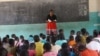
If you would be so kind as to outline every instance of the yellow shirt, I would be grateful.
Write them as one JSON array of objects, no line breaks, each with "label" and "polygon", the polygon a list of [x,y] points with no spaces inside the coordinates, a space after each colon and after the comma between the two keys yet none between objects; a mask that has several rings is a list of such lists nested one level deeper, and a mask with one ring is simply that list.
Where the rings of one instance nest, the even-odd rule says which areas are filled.
[{"label": "yellow shirt", "polygon": [[83,35],[82,37],[81,35],[81,40],[82,44],[86,44],[86,39],[88,36],[87,35]]},{"label": "yellow shirt", "polygon": [[35,43],[36,47],[36,56],[43,56],[43,44],[44,43],[38,42]]}]

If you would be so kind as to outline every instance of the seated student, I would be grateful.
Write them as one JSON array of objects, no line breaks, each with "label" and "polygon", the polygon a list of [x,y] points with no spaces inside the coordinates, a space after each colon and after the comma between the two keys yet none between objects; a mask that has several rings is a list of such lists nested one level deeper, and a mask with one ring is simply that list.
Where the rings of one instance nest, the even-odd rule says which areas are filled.
[{"label": "seated student", "polygon": [[73,36],[70,36],[69,38],[68,45],[72,47],[76,44],[76,43]]},{"label": "seated student", "polygon": [[8,49],[9,45],[9,39],[6,37],[4,37],[2,43],[4,48],[7,49]]},{"label": "seated student", "polygon": [[30,42],[28,43],[34,43],[34,40],[32,39],[34,39],[33,36],[34,35],[29,35],[28,41]]},{"label": "seated student", "polygon": [[91,42],[93,40],[93,36],[88,36],[86,39],[87,44]]},{"label": "seated student", "polygon": [[43,42],[42,44],[38,35],[34,35],[34,39],[36,47],[35,51],[36,49],[36,56],[42,56],[43,54]]},{"label": "seated student", "polygon": [[41,41],[44,34],[42,33],[40,33],[39,37]]},{"label": "seated student", "polygon": [[87,30],[84,28],[82,28],[81,31],[82,35],[81,38],[81,42],[84,44],[86,44],[86,38],[88,37]]},{"label": "seated student", "polygon": [[100,52],[100,38],[98,38],[98,32],[96,31],[92,32],[95,34],[93,34],[94,36],[93,40],[86,45],[87,48],[93,50],[98,51],[99,54]]},{"label": "seated student", "polygon": [[3,47],[1,41],[0,44],[0,56],[7,56],[8,53],[7,50]]},{"label": "seated student", "polygon": [[51,51],[58,53],[58,52],[61,48],[61,46],[55,44],[56,40],[57,40],[56,37],[53,37],[51,44],[52,48]]},{"label": "seated student", "polygon": [[41,38],[41,42],[44,43],[48,42],[46,40],[46,36],[44,34]]},{"label": "seated student", "polygon": [[86,48],[86,46],[81,44],[78,48],[80,52],[80,56],[98,56],[98,53],[96,51],[92,50]]},{"label": "seated student", "polygon": [[58,40],[62,38],[63,39],[65,39],[64,34],[64,33],[63,29],[60,29],[59,32],[58,37],[57,35]]},{"label": "seated student", "polygon": [[29,56],[28,53],[29,55],[28,50],[29,44],[28,40],[24,40],[23,44],[24,45],[20,46],[19,51],[19,55],[22,56]]},{"label": "seated student", "polygon": [[75,44],[73,48],[76,56],[79,56],[79,52],[78,47],[81,43],[81,38],[80,34],[77,34],[76,39],[76,46]]},{"label": "seated student", "polygon": [[17,35],[13,34],[11,35],[11,36],[14,41],[16,36]]},{"label": "seated student", "polygon": [[16,56],[16,47],[14,47],[14,41],[15,40],[11,39],[9,41],[9,46],[7,50],[8,52],[8,56]]},{"label": "seated student", "polygon": [[45,43],[43,47],[44,48],[44,52],[43,56],[57,56],[57,53],[52,51],[51,52],[51,48],[52,48],[50,43]]},{"label": "seated student", "polygon": [[70,36],[73,36],[74,37],[74,41],[76,37],[75,31],[73,30],[70,31]]},{"label": "seated student", "polygon": [[59,31],[59,35],[57,37],[58,39],[55,43],[55,44],[60,46],[64,43],[67,43],[67,39],[66,41],[63,33],[63,29],[60,29]]},{"label": "seated student", "polygon": [[19,41],[19,46],[22,46],[24,42],[24,37],[25,36],[21,35]]},{"label": "seated student", "polygon": [[35,56],[36,54],[35,48],[35,44],[33,43],[31,43],[28,50],[29,56]]},{"label": "seated student", "polygon": [[60,50],[59,51],[57,56],[70,56],[70,52],[69,47],[67,43],[63,43]]},{"label": "seated student", "polygon": [[19,43],[19,38],[17,37],[15,37],[14,46],[18,47]]}]

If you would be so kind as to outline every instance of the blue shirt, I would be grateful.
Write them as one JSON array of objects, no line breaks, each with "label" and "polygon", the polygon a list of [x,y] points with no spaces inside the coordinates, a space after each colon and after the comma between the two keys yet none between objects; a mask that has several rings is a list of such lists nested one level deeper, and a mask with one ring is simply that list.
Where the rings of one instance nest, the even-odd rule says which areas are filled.
[{"label": "blue shirt", "polygon": [[64,43],[68,43],[67,42],[66,40],[57,40],[55,43],[55,44],[60,46]]},{"label": "blue shirt", "polygon": [[34,39],[31,37],[28,38],[29,43],[34,43]]}]

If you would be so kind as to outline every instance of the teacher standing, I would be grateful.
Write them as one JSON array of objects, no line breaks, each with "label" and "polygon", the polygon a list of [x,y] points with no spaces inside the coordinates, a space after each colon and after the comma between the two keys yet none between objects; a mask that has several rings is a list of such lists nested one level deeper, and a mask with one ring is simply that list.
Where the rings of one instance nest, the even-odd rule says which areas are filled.
[{"label": "teacher standing", "polygon": [[57,27],[56,23],[57,19],[56,15],[55,15],[53,10],[50,10],[49,15],[47,17],[47,30],[46,28],[47,35],[53,34],[52,33],[56,35],[57,33]]}]

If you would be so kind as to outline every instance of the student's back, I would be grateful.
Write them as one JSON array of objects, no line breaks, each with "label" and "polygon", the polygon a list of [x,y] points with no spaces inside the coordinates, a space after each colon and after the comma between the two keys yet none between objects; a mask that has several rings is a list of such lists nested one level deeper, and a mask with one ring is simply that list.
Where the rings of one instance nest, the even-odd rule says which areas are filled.
[{"label": "student's back", "polygon": [[64,43],[68,43],[67,42],[66,40],[57,40],[55,43],[55,44],[60,46]]},{"label": "student's back", "polygon": [[98,53],[97,52],[92,50],[87,49],[85,50],[81,52],[80,51],[80,56],[98,56]]},{"label": "student's back", "polygon": [[40,42],[40,39],[38,35],[35,35],[34,38],[35,43],[36,47],[35,51],[36,49],[36,56],[42,56],[43,54],[43,43]]},{"label": "student's back", "polygon": [[68,44],[67,43],[63,43],[62,46],[61,50],[59,51],[57,56],[70,56],[70,51],[68,47]]},{"label": "student's back", "polygon": [[36,49],[36,56],[42,56],[43,52],[43,43],[39,42],[35,42],[36,47],[35,51]]}]

